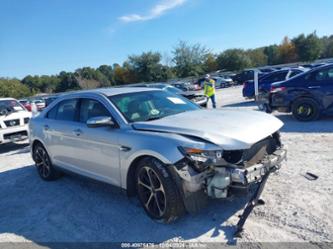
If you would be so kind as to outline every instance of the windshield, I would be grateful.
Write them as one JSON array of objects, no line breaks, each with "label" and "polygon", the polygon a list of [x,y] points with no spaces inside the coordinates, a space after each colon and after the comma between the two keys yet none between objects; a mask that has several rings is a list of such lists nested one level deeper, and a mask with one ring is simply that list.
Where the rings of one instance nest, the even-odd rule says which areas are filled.
[{"label": "windshield", "polygon": [[173,94],[166,91],[146,91],[142,92],[137,92],[117,95],[108,97],[111,101],[118,109],[122,114],[128,122],[148,121],[157,119],[187,111],[190,111],[200,109],[200,107],[185,98],[178,95]]},{"label": "windshield", "polygon": [[0,100],[0,115],[6,115],[11,112],[22,111],[25,109],[20,105],[18,101],[14,100]]},{"label": "windshield", "polygon": [[170,92],[175,94],[179,94],[183,93],[183,91],[175,87],[169,86],[164,89]]}]

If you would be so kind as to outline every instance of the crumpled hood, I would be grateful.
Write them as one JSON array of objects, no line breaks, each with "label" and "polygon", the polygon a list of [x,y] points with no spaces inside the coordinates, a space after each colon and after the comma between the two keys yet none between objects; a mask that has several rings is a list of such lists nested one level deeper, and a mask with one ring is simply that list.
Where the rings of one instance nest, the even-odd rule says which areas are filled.
[{"label": "crumpled hood", "polygon": [[279,130],[284,125],[281,121],[273,116],[259,111],[239,110],[222,109],[220,110],[202,110],[190,111],[170,116],[157,120],[146,122],[137,122],[133,124],[133,128],[139,130],[174,133],[184,135],[197,137],[221,146],[224,150],[231,150],[246,149],[251,147],[251,145],[261,140]]}]

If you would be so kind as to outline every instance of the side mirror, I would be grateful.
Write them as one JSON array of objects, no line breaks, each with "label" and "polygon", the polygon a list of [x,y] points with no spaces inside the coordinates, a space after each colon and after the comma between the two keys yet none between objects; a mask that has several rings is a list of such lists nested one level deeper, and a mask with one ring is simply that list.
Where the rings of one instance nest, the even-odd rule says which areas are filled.
[{"label": "side mirror", "polygon": [[96,116],[98,117],[93,117],[89,119],[88,119],[86,123],[89,128],[103,127],[108,126],[114,126],[115,124],[112,119],[111,117],[105,116]]}]

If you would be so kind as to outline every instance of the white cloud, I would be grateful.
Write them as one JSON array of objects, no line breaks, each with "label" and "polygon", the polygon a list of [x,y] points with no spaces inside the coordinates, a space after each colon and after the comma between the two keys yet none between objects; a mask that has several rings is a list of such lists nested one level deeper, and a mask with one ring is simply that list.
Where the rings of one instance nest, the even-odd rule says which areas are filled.
[{"label": "white cloud", "polygon": [[187,0],[163,0],[163,1],[156,5],[152,7],[147,15],[133,14],[122,16],[118,19],[124,22],[130,22],[145,21],[153,19],[158,17],[164,14],[168,11],[179,6],[183,5]]}]

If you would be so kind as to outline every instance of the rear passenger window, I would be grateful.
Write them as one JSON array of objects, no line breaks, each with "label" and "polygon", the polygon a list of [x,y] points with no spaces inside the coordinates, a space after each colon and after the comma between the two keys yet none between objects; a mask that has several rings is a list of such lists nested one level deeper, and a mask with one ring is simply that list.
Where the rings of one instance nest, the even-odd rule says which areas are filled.
[{"label": "rear passenger window", "polygon": [[95,117],[102,116],[106,116],[110,117],[111,116],[109,112],[104,106],[104,105],[97,101],[92,99],[83,99],[81,100],[80,113],[80,119],[79,117],[80,122],[86,123],[88,119]]},{"label": "rear passenger window", "polygon": [[70,121],[75,121],[76,119],[78,103],[78,99],[72,99],[68,100],[65,100],[61,102],[56,106],[58,106],[55,119],[57,120]]},{"label": "rear passenger window", "polygon": [[299,74],[301,73],[297,71],[292,71],[289,77],[290,77],[290,78]]}]

